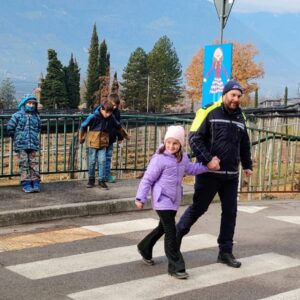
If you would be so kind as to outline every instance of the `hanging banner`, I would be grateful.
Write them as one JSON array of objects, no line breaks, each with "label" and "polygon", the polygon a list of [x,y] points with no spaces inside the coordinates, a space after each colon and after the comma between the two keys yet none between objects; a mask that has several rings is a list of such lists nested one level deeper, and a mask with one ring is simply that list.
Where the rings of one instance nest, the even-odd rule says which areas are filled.
[{"label": "hanging banner", "polygon": [[202,88],[202,101],[201,106],[205,107],[218,100],[222,94],[223,89],[225,84],[231,79],[232,67],[232,44],[221,44],[217,45],[213,45],[205,46],[204,51],[203,81]]}]

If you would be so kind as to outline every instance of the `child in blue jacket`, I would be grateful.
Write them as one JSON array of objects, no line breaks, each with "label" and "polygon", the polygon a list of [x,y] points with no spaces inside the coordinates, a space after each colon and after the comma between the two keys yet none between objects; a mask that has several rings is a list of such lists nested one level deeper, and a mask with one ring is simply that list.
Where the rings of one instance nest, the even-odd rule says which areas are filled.
[{"label": "child in blue jacket", "polygon": [[7,129],[9,136],[13,139],[14,145],[14,149],[18,156],[19,160],[21,183],[24,192],[28,193],[35,192],[40,192],[40,178],[37,153],[40,147],[39,136],[41,128],[41,123],[37,108],[37,100],[35,96],[31,95],[26,95],[21,101],[18,106],[19,110],[13,114],[7,125]]}]

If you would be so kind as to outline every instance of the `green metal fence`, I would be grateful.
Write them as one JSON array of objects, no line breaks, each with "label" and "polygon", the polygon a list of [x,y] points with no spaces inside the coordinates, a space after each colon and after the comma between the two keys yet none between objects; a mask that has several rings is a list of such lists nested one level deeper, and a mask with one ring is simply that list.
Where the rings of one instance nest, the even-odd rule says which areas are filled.
[{"label": "green metal fence", "polygon": [[[240,176],[240,192],[254,193],[291,192],[300,192],[300,150],[299,121],[293,129],[293,135],[250,127],[249,133],[252,144],[252,154],[254,165],[254,175],[249,178],[244,178],[241,171]],[[80,145],[78,139],[78,131],[81,123],[87,115],[41,115],[42,123],[42,131],[40,135],[41,147],[39,153],[39,166],[41,175],[64,174],[70,178],[85,178],[87,169],[87,150],[84,144]],[[149,159],[163,139],[167,127],[171,124],[182,124],[188,133],[192,120],[175,117],[166,117],[150,115],[122,115],[122,120],[131,137],[129,141],[114,144],[114,152],[112,168],[119,178],[135,178],[141,176]],[[12,140],[6,135],[6,124],[10,116],[6,115],[0,115],[0,177],[1,181],[18,175],[18,164],[16,155],[13,150]],[[184,150],[190,152],[187,142]]]}]

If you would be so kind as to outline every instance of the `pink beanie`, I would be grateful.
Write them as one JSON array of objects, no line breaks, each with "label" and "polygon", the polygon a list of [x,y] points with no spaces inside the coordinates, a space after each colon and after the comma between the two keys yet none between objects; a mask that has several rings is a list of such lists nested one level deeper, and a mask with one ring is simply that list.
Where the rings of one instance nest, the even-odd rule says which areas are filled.
[{"label": "pink beanie", "polygon": [[164,138],[164,141],[165,143],[168,138],[173,138],[178,140],[183,148],[184,144],[185,138],[185,132],[183,127],[178,125],[172,125],[167,128],[167,131]]}]

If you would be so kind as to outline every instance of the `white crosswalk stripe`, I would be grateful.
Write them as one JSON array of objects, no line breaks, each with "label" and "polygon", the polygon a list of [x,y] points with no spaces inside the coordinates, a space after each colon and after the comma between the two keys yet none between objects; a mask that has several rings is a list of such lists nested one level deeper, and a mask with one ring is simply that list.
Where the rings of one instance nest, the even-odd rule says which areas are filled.
[{"label": "white crosswalk stripe", "polygon": [[139,231],[152,229],[156,227],[158,224],[158,220],[151,218],[146,218],[142,219],[139,219],[127,221],[111,223],[107,224],[91,226],[86,226],[80,227],[86,229],[107,235],[121,234],[126,233]]},{"label": "white crosswalk stripe", "polygon": [[299,300],[300,298],[300,289],[296,289],[288,292],[282,293],[272,296],[271,296],[267,298],[259,299],[260,300]]},{"label": "white crosswalk stripe", "polygon": [[300,216],[270,216],[267,218],[269,218],[281,221],[300,225]]},{"label": "white crosswalk stripe", "polygon": [[140,299],[147,300],[170,296],[181,293],[232,281],[280,270],[293,267],[300,266],[300,260],[281,255],[274,253],[268,253],[240,259],[244,267],[238,269],[233,269],[221,264],[213,264],[197,268],[189,269],[190,279],[183,281],[177,281],[175,286],[173,281],[165,274],[147,278],[120,283],[70,294],[68,295],[71,299],[82,300],[105,299],[115,300],[128,299]]},{"label": "white crosswalk stripe", "polygon": [[242,212],[251,213],[251,214],[254,213],[258,212],[268,207],[264,206],[246,206],[242,205],[244,206],[238,206],[238,211]]},{"label": "white crosswalk stripe", "polygon": [[299,300],[300,298],[300,289],[296,289],[296,290],[289,291],[284,293],[282,293],[258,300]]},{"label": "white crosswalk stripe", "polygon": [[[98,251],[68,256],[33,262],[9,266],[6,268],[21,275],[34,280],[44,278],[83,271],[114,265],[140,260],[141,258],[137,251],[136,245],[131,246],[121,247]],[[182,252],[198,250],[217,246],[216,240],[218,239],[214,236],[206,234],[200,234],[186,237],[182,246]],[[153,253],[154,257],[160,256],[164,256],[164,245],[163,241],[160,241],[155,245]]]}]

